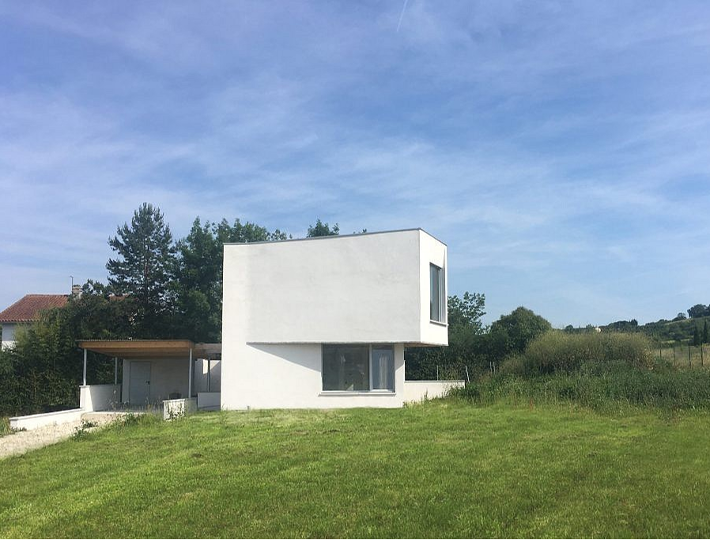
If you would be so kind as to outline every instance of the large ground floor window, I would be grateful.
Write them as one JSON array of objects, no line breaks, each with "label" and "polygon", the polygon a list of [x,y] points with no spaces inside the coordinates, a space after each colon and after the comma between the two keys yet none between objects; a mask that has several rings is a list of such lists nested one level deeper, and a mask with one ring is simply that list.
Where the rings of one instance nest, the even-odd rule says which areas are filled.
[{"label": "large ground floor window", "polygon": [[359,345],[344,344],[340,345],[322,345],[322,378],[324,391],[394,391],[394,348],[390,345]]}]

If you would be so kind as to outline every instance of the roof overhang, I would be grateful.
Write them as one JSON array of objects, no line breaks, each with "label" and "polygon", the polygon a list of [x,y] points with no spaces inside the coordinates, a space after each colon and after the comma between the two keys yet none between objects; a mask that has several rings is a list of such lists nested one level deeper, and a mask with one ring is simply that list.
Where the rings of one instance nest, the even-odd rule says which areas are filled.
[{"label": "roof overhang", "polygon": [[77,342],[79,348],[111,357],[129,359],[189,358],[192,350],[192,358],[215,358],[221,354],[221,343],[195,343],[189,340],[82,340]]}]

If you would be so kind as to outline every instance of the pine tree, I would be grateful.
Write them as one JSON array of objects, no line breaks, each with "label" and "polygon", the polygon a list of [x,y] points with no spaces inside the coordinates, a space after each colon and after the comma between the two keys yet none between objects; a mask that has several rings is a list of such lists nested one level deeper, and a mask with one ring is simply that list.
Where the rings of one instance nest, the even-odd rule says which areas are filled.
[{"label": "pine tree", "polygon": [[175,265],[175,249],[172,243],[172,234],[159,209],[148,203],[143,203],[134,213],[130,226],[126,224],[117,228],[117,236],[108,239],[109,245],[119,256],[115,259],[109,259],[106,267],[109,273],[109,283],[117,293],[131,295],[137,308],[136,319],[138,337],[166,337],[168,313],[170,306],[170,294],[169,285]]}]

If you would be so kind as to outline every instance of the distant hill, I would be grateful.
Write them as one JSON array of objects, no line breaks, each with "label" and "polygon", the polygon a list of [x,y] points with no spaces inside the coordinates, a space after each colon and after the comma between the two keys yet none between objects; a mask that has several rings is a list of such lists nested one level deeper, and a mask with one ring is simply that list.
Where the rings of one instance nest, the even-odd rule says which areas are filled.
[{"label": "distant hill", "polygon": [[[710,316],[702,316],[693,318],[678,318],[671,320],[662,319],[658,321],[640,325],[634,318],[630,321],[617,321],[604,326],[597,327],[603,332],[642,332],[657,341],[668,342],[687,342],[692,341],[695,327],[698,327],[698,332],[702,335],[704,325],[707,320],[710,327]],[[575,328],[568,326],[564,331],[575,333],[593,330],[595,328],[590,326],[584,328]]]}]

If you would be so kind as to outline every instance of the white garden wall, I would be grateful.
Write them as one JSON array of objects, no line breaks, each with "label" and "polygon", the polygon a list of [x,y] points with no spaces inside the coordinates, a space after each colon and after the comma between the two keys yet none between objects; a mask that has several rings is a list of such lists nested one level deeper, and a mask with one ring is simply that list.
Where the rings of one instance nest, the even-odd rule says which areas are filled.
[{"label": "white garden wall", "polygon": [[404,386],[404,402],[416,402],[445,396],[451,388],[458,387],[462,387],[466,384],[461,380],[450,380],[446,381],[405,381]]},{"label": "white garden wall", "polygon": [[121,385],[105,384],[103,385],[92,385],[80,386],[80,408],[86,412],[112,410],[116,405],[121,403]]},{"label": "white garden wall", "polygon": [[70,410],[16,417],[11,417],[9,420],[11,429],[16,430],[31,430],[47,426],[63,424],[63,423],[79,421],[85,412],[83,409],[72,409]]}]

